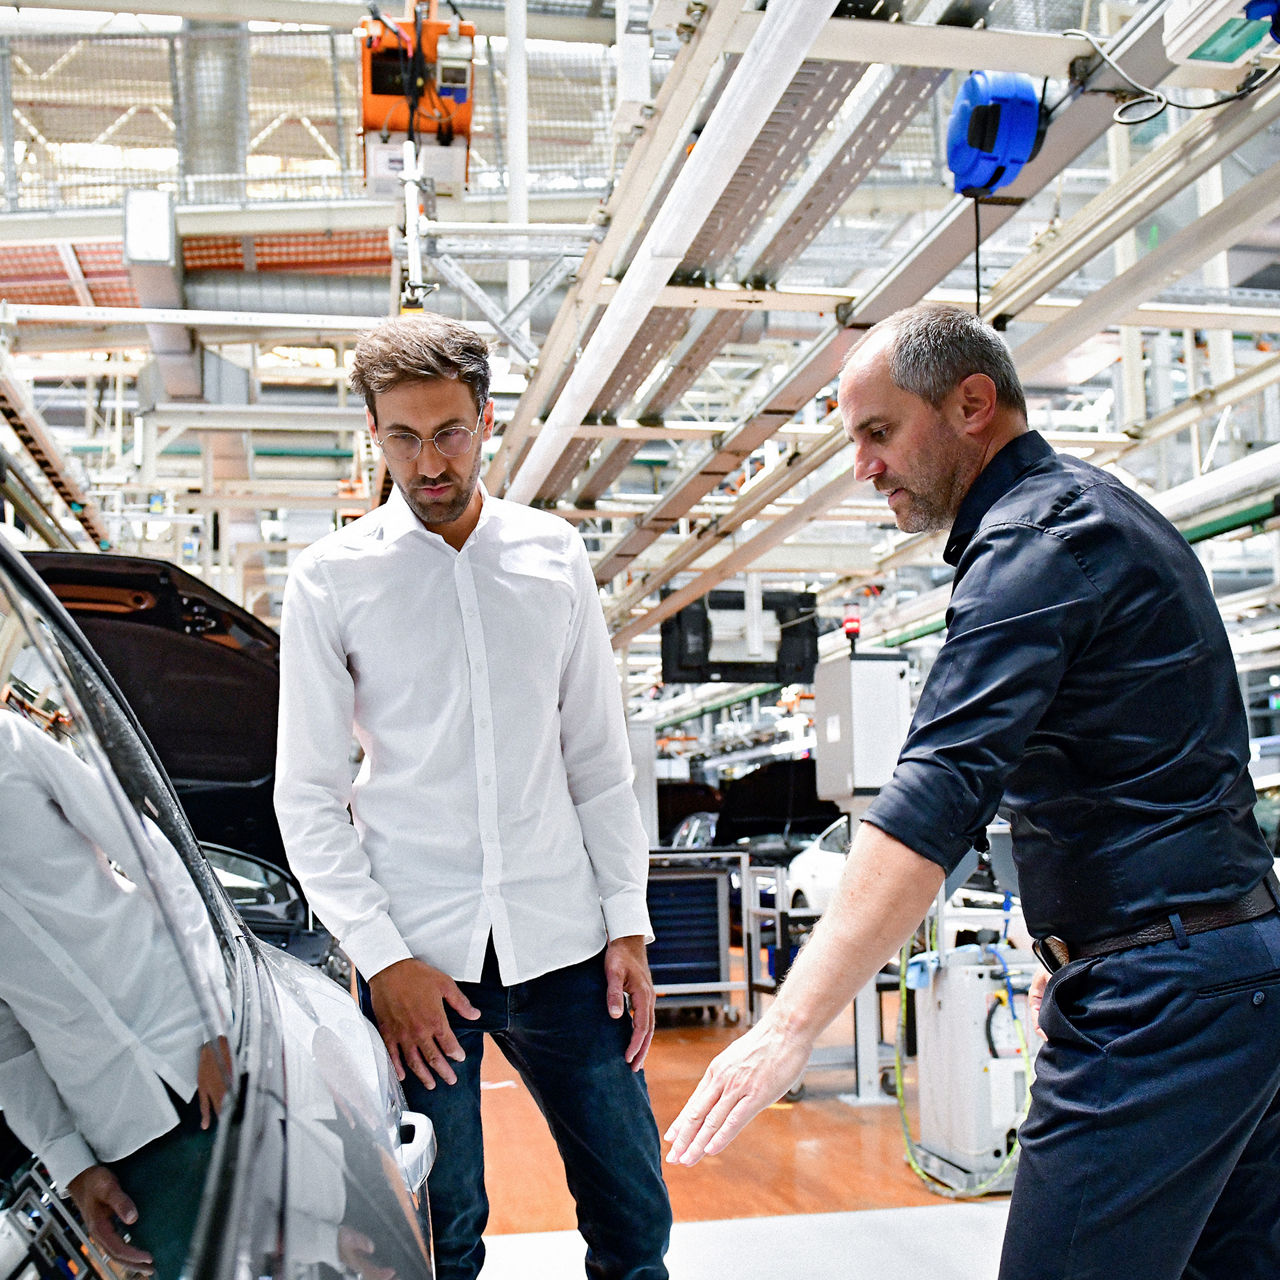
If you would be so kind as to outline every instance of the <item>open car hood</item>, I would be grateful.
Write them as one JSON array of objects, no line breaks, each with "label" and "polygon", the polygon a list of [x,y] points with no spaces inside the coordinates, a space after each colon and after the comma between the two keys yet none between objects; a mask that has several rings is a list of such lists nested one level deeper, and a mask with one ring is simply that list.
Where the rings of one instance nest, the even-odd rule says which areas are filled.
[{"label": "open car hood", "polygon": [[774,837],[794,841],[793,852],[805,843],[805,838],[819,834],[841,816],[841,810],[832,802],[819,799],[816,789],[816,768],[813,758],[770,761],[722,787],[723,798],[716,829],[716,846],[731,845],[743,838]]},{"label": "open car hood", "polygon": [[281,863],[283,855],[271,805],[279,692],[279,637],[273,629],[187,572],[163,560],[94,553],[32,552],[26,558],[79,625],[119,685],[178,790],[197,834]]}]

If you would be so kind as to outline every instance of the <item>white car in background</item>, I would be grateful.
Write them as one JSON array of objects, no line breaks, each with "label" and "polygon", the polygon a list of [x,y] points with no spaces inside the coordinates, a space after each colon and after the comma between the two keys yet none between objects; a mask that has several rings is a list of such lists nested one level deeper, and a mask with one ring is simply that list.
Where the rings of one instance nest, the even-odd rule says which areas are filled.
[{"label": "white car in background", "polygon": [[849,816],[843,815],[815,838],[791,860],[786,873],[790,909],[794,911],[810,911],[820,914],[826,911],[843,868],[851,838]]},{"label": "white car in background", "polygon": [[[851,840],[850,819],[844,814],[829,826],[791,860],[786,874],[790,910],[822,914],[827,910],[843,868]],[[987,834],[997,872],[1012,871],[1011,836],[1008,823],[996,818],[988,827]],[[963,865],[953,876],[957,877],[956,892],[960,890],[972,869]],[[1000,896],[993,883],[986,894],[994,902],[999,902]],[[970,881],[969,897],[983,890]]]}]

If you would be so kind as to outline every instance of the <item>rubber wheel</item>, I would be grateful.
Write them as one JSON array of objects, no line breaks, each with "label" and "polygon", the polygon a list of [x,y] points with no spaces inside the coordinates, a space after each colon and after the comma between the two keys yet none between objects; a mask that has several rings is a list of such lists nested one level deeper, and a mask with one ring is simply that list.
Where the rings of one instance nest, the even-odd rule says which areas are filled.
[{"label": "rubber wheel", "polygon": [[800,1081],[783,1095],[783,1101],[794,1103],[800,1101],[803,1097],[805,1093],[805,1085],[803,1081]]}]

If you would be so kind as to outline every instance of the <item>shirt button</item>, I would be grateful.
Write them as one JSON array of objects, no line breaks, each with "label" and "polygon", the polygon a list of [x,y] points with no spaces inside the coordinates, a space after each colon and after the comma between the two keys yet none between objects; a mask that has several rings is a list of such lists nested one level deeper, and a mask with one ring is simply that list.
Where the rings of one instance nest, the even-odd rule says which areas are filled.
[{"label": "shirt button", "polygon": [[486,787],[492,785],[492,780],[491,776],[486,775],[481,778],[481,784]]},{"label": "shirt button", "polygon": [[1253,994],[1252,1003],[1256,1006],[1260,1006],[1266,1001],[1266,994],[1262,991],[1257,991]]},{"label": "shirt button", "polygon": [[487,729],[489,724],[488,718],[480,717],[477,723],[479,727],[483,729]]}]

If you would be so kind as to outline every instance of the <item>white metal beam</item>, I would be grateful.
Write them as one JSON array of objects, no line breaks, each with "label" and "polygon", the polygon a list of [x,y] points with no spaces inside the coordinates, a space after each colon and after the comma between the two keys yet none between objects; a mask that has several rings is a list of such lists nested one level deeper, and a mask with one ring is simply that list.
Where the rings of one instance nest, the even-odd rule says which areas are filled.
[{"label": "white metal beam", "polygon": [[1128,430],[1133,442],[1123,452],[1132,451],[1196,425],[1220,414],[1224,409],[1260,393],[1263,389],[1280,381],[1280,355],[1275,355],[1242,372],[1229,382],[1215,387],[1205,387],[1177,405]]},{"label": "white metal beam", "polygon": [[195,329],[259,330],[263,329],[343,333],[360,332],[378,324],[379,317],[365,316],[315,315],[242,311],[200,310],[171,307],[134,307],[68,306],[16,303],[0,301],[0,325],[27,322],[53,323],[90,326],[111,325],[179,325]]},{"label": "white metal beam", "polygon": [[1280,117],[1280,79],[1255,94],[1211,113],[1201,113],[1164,141],[1067,221],[1042,233],[1013,268],[998,281],[984,305],[984,314],[993,318],[1018,316],[1027,305],[1073,274],[1114,241]]},{"label": "white metal beam", "polygon": [[[826,22],[814,44],[814,57],[828,60],[967,70],[978,67],[994,71],[1022,72],[1037,77],[1067,78],[1071,60],[1093,53],[1088,42],[1079,38],[1033,31],[1013,31],[865,19],[833,18]],[[759,29],[765,14],[758,11],[741,14],[730,38],[728,52],[743,52]]]},{"label": "white metal beam", "polygon": [[595,288],[623,259],[664,188],[664,179],[687,136],[699,102],[717,77],[724,56],[723,47],[734,23],[734,4],[725,1],[706,13],[683,48],[657,95],[654,110],[635,141],[622,174],[601,216],[608,222],[604,239],[589,250],[578,274],[542,346],[539,361],[485,475],[493,492],[502,494],[534,427],[545,410],[565,367],[577,358],[584,334],[597,310],[592,300]]},{"label": "white metal beam", "polygon": [[613,648],[619,648],[698,598],[728,578],[752,565],[763,552],[776,546],[797,531],[821,516],[824,511],[840,502],[858,483],[850,466],[786,515],[777,519],[735,547],[711,568],[701,571],[693,581],[660,600],[658,604],[622,625],[612,636]]},{"label": "white metal beam", "polygon": [[[343,230],[362,230],[383,232],[397,220],[399,205],[395,201],[347,200],[342,201],[290,202],[261,201],[248,205],[179,205],[174,212],[179,239],[194,236],[240,236],[262,234],[319,234]],[[118,208],[8,213],[0,214],[0,241],[39,244],[123,239],[122,209]]]},{"label": "white metal beam", "polygon": [[191,430],[244,432],[255,430],[278,432],[359,432],[365,429],[366,417],[363,405],[349,408],[260,404],[225,404],[164,402],[144,415],[159,430]]},{"label": "white metal beam", "polygon": [[795,0],[769,9],[706,124],[700,138],[641,243],[614,300],[601,319],[506,493],[512,501],[532,501],[555,465],[572,430],[578,426],[652,308],[655,296],[668,282],[800,66],[819,29],[834,7],[836,0]]},{"label": "white metal beam", "polygon": [[1201,216],[1140,259],[1131,269],[1116,276],[1060,321],[1045,326],[1013,350],[1014,359],[1024,380],[1073,350],[1081,342],[1119,320],[1129,312],[1136,301],[1146,300],[1191,272],[1216,253],[1226,250],[1275,218],[1280,207],[1280,162],[1243,184],[1214,209]]},{"label": "white metal beam", "polygon": [[842,425],[837,424],[826,432],[825,436],[798,458],[781,461],[771,475],[762,475],[741,494],[730,511],[699,528],[661,563],[648,571],[631,587],[610,600],[608,611],[611,620],[623,619],[631,610],[751,519],[756,518],[767,506],[799,481],[839,454],[848,442]]},{"label": "white metal beam", "polygon": [[[368,13],[368,6],[358,0],[143,0],[138,12],[212,22],[275,22],[322,26],[353,30]],[[527,18],[529,38],[610,45],[614,39],[613,19],[531,12]],[[121,9],[118,0],[21,0],[20,4],[11,1],[6,7],[25,10],[72,9],[101,13],[134,12]],[[504,36],[506,23],[500,11],[471,9],[467,20],[473,22],[479,35]]]}]

